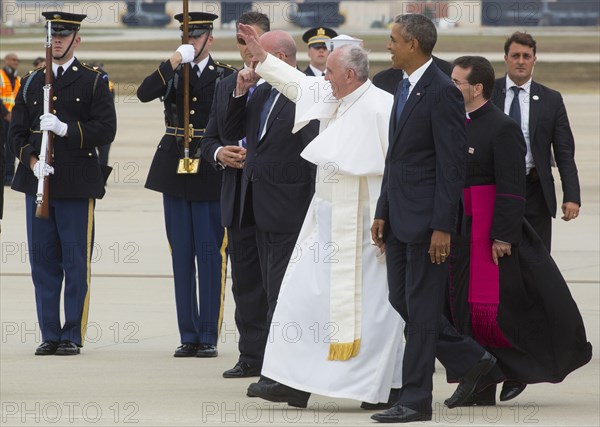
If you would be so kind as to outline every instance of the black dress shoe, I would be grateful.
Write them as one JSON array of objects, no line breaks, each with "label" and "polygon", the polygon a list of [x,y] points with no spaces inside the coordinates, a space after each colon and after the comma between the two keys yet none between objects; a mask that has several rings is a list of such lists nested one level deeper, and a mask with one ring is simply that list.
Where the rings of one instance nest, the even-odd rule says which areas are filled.
[{"label": "black dress shoe", "polygon": [[200,344],[197,348],[196,357],[207,358],[212,357],[216,357],[218,356],[218,352],[215,345],[207,344]]},{"label": "black dress shoe", "polygon": [[500,401],[507,401],[513,399],[519,395],[526,388],[527,384],[515,381],[505,381],[501,390],[500,397]]},{"label": "black dress shoe", "polygon": [[175,357],[195,357],[198,350],[198,345],[196,344],[182,344],[182,345],[178,347],[175,351],[173,355]]},{"label": "black dress shoe", "polygon": [[404,406],[400,404],[397,404],[386,411],[372,415],[371,418],[376,421],[384,423],[406,423],[416,421],[429,421],[432,419],[432,415],[431,411],[427,412],[421,412]]},{"label": "black dress shoe", "polygon": [[59,344],[57,341],[43,341],[37,348],[35,351],[35,355],[53,355],[55,354]]},{"label": "black dress shoe", "polygon": [[398,401],[400,389],[391,389],[389,397],[388,402],[382,402],[373,404],[368,402],[362,402],[360,406],[361,409],[370,410],[382,410],[391,408]]},{"label": "black dress shoe", "polygon": [[254,367],[243,361],[238,361],[234,367],[226,371],[222,374],[224,378],[238,378],[255,377],[260,375],[260,368]]},{"label": "black dress shoe", "polygon": [[461,380],[455,391],[451,397],[445,400],[445,404],[448,408],[452,408],[460,406],[467,402],[479,384],[487,373],[492,370],[496,363],[496,358],[486,351],[483,356],[476,364]]},{"label": "black dress shoe", "polygon": [[[458,406],[462,407],[481,406],[496,406],[496,401],[495,397],[496,393],[496,384],[489,386],[481,391],[474,391],[468,399],[464,402]],[[446,401],[450,400],[448,398],[444,403],[447,405]]]},{"label": "black dress shoe", "polygon": [[250,384],[248,388],[247,395],[250,397],[258,397],[273,402],[284,402],[293,407],[306,408],[310,394],[310,393],[295,389],[269,379],[263,380],[264,376],[259,382]]},{"label": "black dress shoe", "polygon": [[56,350],[55,354],[58,355],[68,356],[72,355],[76,355],[80,354],[80,348],[74,343],[70,341],[61,341]]}]

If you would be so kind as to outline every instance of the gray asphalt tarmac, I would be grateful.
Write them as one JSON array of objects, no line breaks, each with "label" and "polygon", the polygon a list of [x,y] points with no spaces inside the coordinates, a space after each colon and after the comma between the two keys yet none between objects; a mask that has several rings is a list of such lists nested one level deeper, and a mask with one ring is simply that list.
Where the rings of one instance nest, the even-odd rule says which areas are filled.
[{"label": "gray asphalt tarmac", "polygon": [[[106,197],[96,204],[96,234],[87,343],[78,357],[35,357],[33,353],[41,338],[36,321],[33,287],[29,275],[25,229],[24,196],[7,189],[1,235],[0,313],[2,329],[0,351],[0,384],[1,424],[8,426],[33,425],[105,426],[134,424],[148,426],[204,424],[214,426],[253,425],[329,425],[350,426],[372,424],[369,412],[359,409],[359,402],[313,395],[305,411],[245,397],[245,389],[254,379],[222,379],[221,373],[234,365],[238,357],[232,298],[228,279],[225,315],[219,346],[219,357],[212,359],[174,359],[171,353],[179,344],[176,322],[169,250],[164,231],[161,195],[142,188],[153,153],[163,131],[161,105],[157,102],[142,104],[131,94],[122,94],[117,101],[118,133],[110,156],[115,170],[109,180]],[[578,219],[569,223],[554,221],[553,253],[581,310],[595,353],[593,360],[557,385],[543,384],[530,386],[517,399],[488,408],[445,409],[442,402],[453,392],[454,386],[446,384],[443,367],[438,366],[434,380],[434,423],[440,425],[483,425],[600,426],[599,330],[600,297],[599,290],[600,254],[599,95],[564,95],[577,143],[576,159],[582,184],[582,211]]]}]

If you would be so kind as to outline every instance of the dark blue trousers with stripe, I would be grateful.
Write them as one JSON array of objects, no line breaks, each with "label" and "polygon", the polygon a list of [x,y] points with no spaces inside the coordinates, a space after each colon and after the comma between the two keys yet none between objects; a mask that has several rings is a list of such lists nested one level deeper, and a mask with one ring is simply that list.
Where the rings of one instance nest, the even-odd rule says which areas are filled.
[{"label": "dark blue trousers with stripe", "polygon": [[[35,217],[35,196],[26,195],[26,220],[30,262],[35,292],[38,319],[43,341],[70,341],[82,347],[84,342],[88,313],[90,289],[90,267],[94,237],[94,199],[50,199],[49,219],[40,219]],[[64,325],[61,325],[60,312],[60,300],[64,278]]]},{"label": "dark blue trousers with stripe", "polygon": [[189,201],[182,198],[163,194],[163,201],[167,236],[171,250],[178,324],[181,344],[209,344],[216,345],[223,317],[223,305],[226,271],[226,254],[227,240],[225,231],[221,224],[220,201]]}]

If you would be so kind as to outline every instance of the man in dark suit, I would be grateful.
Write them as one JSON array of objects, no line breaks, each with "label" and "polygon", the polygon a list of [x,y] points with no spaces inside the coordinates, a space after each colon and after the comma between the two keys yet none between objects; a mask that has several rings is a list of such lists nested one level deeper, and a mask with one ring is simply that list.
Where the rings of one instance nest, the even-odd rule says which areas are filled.
[{"label": "man in dark suit", "polygon": [[[258,376],[261,371],[269,326],[267,319],[268,304],[266,294],[263,288],[256,237],[255,225],[241,222],[240,195],[243,163],[246,157],[246,140],[230,140],[224,137],[229,98],[236,87],[237,72],[218,82],[216,89],[210,116],[201,145],[202,156],[218,170],[223,170],[221,194],[221,224],[227,228],[228,242],[228,253],[231,262],[232,292],[235,303],[235,322],[240,335],[238,345],[240,356],[235,366],[222,374],[226,378],[240,378]],[[248,12],[241,15],[236,22],[236,28],[241,23],[253,26],[258,33],[262,34],[270,30],[270,22],[266,15],[256,12]],[[245,67],[250,67],[252,58],[243,39],[237,39],[237,46]]]},{"label": "man in dark suit", "polygon": [[316,27],[308,30],[304,33],[302,39],[307,44],[308,50],[308,54],[310,61],[304,72],[307,76],[321,76],[325,74],[326,62],[330,52],[327,46],[327,42],[331,39],[337,36],[337,32],[332,29],[325,27]]},{"label": "man in dark suit", "polygon": [[[403,79],[403,70],[391,67],[391,68],[381,71],[374,76],[372,80],[374,85],[392,94],[395,94],[399,84]],[[433,61],[444,74],[450,76],[452,72],[452,65],[448,62],[435,56],[432,56]]]},{"label": "man in dark suit", "polygon": [[[35,355],[78,355],[84,342],[88,316],[92,252],[94,244],[94,218],[95,200],[104,197],[105,185],[110,169],[101,166],[97,160],[96,147],[112,143],[116,133],[116,115],[113,99],[99,72],[77,60],[73,53],[81,41],[78,31],[85,15],[50,11],[42,13],[51,27],[53,61],[44,68],[38,68],[24,78],[16,99],[8,138],[19,161],[12,188],[25,194],[29,257],[36,298],[37,313],[43,341],[36,350]],[[36,195],[40,176],[49,180],[49,218],[36,218]],[[54,72],[53,93],[53,113],[44,114],[45,72]],[[46,164],[40,156],[44,130],[54,134],[52,167]],[[61,327],[61,293],[64,294],[64,323]]]},{"label": "man in dark suit", "polygon": [[464,180],[466,135],[464,105],[461,93],[450,80],[432,61],[431,54],[437,39],[436,27],[426,16],[414,14],[396,16],[388,46],[395,67],[404,70],[405,77],[398,89],[390,120],[389,145],[381,192],[371,232],[374,242],[386,251],[390,302],[406,322],[406,344],[403,359],[402,384],[397,403],[385,412],[373,415],[373,419],[382,422],[406,422],[432,420],[432,380],[435,358],[461,379],[458,387],[446,404],[451,408],[464,403],[472,394],[483,376],[495,366],[495,358],[469,337],[461,336],[442,314],[444,291],[448,278],[448,268],[445,262],[450,249],[450,235],[455,229],[459,202]]},{"label": "man in dark suit", "polygon": [[[171,251],[178,324],[181,344],[174,353],[174,357],[217,357],[216,347],[222,320],[225,280],[227,239],[221,222],[220,197],[221,174],[210,165],[200,161],[197,173],[182,173],[178,167],[186,154],[183,149],[184,123],[184,87],[183,68],[189,67],[189,93],[190,153],[196,153],[208,121],[216,85],[220,80],[236,71],[229,66],[216,63],[209,54],[209,48],[213,41],[212,30],[216,15],[202,12],[191,12],[189,22],[189,44],[182,44],[170,59],[160,64],[158,69],[144,79],[137,92],[138,97],[143,103],[159,98],[163,101],[166,129],[155,153],[146,182],[145,187],[162,193],[167,236]],[[183,22],[183,14],[174,16],[179,22]]]},{"label": "man in dark suit", "polygon": [[551,251],[551,221],[556,215],[557,207],[552,166],[557,166],[561,178],[563,193],[562,220],[569,221],[578,217],[581,203],[579,179],[574,158],[575,145],[566,110],[561,94],[532,80],[532,75],[536,60],[536,42],[530,34],[515,31],[504,45],[507,76],[496,80],[492,101],[503,111],[515,119],[521,125],[527,144],[526,166],[527,170],[527,199],[525,217],[541,238],[548,250]]},{"label": "man in dark suit", "polygon": [[[256,234],[264,288],[267,294],[269,306],[267,321],[270,325],[277,301],[282,280],[296,243],[305,215],[314,192],[316,167],[301,157],[300,153],[318,133],[318,121],[313,121],[297,133],[292,133],[295,114],[295,104],[266,82],[257,86],[250,100],[246,100],[250,88],[256,84],[258,77],[252,68],[239,71],[235,92],[229,103],[228,115],[225,127],[225,136],[231,140],[246,137],[248,150],[241,183],[242,219],[256,224]],[[296,68],[296,44],[288,33],[279,30],[266,33],[259,39],[265,50],[291,66]]]}]

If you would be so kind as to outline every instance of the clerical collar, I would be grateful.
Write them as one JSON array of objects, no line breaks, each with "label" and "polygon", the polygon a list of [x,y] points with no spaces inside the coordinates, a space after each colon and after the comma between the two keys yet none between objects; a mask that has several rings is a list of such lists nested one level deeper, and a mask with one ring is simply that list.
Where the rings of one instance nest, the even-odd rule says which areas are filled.
[{"label": "clerical collar", "polygon": [[513,86],[517,86],[522,88],[525,92],[529,93],[531,84],[532,82],[532,78],[531,78],[524,84],[520,86],[513,82],[507,74],[506,77],[506,92],[508,92]]},{"label": "clerical collar", "polygon": [[413,72],[410,76],[405,72],[403,72],[403,74],[404,78],[408,78],[410,83],[410,90],[412,90],[418,82],[423,75],[427,69],[433,62],[432,58],[430,58],[427,62]]},{"label": "clerical collar", "polygon": [[56,76],[58,71],[58,68],[61,67],[63,68],[63,72],[66,72],[67,70],[75,60],[75,59],[74,55],[72,58],[65,63],[63,64],[57,64],[53,62],[52,64],[52,68],[54,76]]},{"label": "clerical collar", "polygon": [[492,108],[494,108],[492,103],[488,100],[486,100],[486,102],[478,108],[472,111],[466,113],[467,118],[472,120],[476,120],[480,117],[487,113]]},{"label": "clerical collar", "polygon": [[197,63],[192,63],[192,69],[196,64],[198,67],[199,71],[199,75],[201,75],[208,62],[210,58],[210,56],[209,54],[206,58]]},{"label": "clerical collar", "polygon": [[366,91],[370,86],[372,82],[368,79],[364,83],[352,92],[344,97],[340,99],[341,102],[347,104],[351,104],[358,100]]}]

